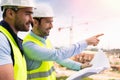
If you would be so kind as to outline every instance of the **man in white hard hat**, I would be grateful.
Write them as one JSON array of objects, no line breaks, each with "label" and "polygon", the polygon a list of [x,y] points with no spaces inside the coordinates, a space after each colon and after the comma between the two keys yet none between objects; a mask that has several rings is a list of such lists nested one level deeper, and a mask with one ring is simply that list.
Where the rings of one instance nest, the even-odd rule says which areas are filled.
[{"label": "man in white hard hat", "polygon": [[26,80],[27,78],[26,63],[23,54],[23,50],[21,45],[22,45],[20,40],[17,35],[18,31],[28,31],[33,19],[32,20],[33,8],[34,6],[32,2],[31,1],[33,0],[2,0],[1,3],[1,9],[3,13],[2,15],[3,19],[0,23],[0,80]]},{"label": "man in white hard hat", "polygon": [[[23,43],[23,48],[25,52],[25,55],[27,62],[28,80],[56,80],[55,71],[53,65],[53,61],[57,61],[56,62],[61,64],[71,69],[78,70],[82,69],[80,68],[91,66],[88,64],[83,66],[83,65],[77,62],[75,62],[69,59],[66,58],[68,58],[79,53],[85,49],[88,45],[97,45],[99,41],[98,37],[103,35],[104,34],[99,34],[89,38],[85,40],[72,45],[70,47],[66,47],[58,49],[53,49],[50,42],[47,37],[48,36],[50,31],[53,27],[53,23],[52,25],[54,15],[53,12],[52,8],[49,6],[41,3],[39,7],[38,5],[34,12],[33,17],[34,19],[32,31],[24,38]],[[63,60],[63,59],[67,59],[68,60]]]}]

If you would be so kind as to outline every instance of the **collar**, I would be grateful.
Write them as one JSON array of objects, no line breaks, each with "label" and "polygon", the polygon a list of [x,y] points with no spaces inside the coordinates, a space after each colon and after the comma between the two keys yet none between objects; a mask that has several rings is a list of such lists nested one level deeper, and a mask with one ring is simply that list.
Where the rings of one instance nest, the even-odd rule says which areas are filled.
[{"label": "collar", "polygon": [[37,35],[32,31],[30,33],[31,37],[32,36],[40,41],[45,44],[45,42],[47,38],[47,36],[44,37],[44,38]]}]

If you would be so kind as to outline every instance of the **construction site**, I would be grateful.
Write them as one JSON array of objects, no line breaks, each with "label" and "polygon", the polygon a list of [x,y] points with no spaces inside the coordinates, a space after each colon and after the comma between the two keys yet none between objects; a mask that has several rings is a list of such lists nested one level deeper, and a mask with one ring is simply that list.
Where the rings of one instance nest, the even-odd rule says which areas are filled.
[{"label": "construction site", "polygon": [[[106,51],[106,54],[109,60],[110,64],[110,68],[101,72],[97,74],[91,75],[82,79],[83,80],[120,80],[120,54],[118,50],[108,50],[110,51]],[[75,74],[77,71],[70,70],[57,64],[56,62],[55,65],[55,66],[57,74],[58,79],[56,80],[67,80],[65,79],[71,75]],[[77,61],[81,63],[90,62],[93,58],[96,53],[96,51],[86,51],[82,52],[82,53],[71,58],[73,60]]]}]

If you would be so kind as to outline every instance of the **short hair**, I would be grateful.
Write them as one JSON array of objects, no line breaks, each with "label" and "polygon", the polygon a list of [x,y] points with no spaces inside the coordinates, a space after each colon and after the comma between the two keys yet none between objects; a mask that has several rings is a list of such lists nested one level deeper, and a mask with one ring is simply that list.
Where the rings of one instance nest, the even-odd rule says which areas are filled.
[{"label": "short hair", "polygon": [[[38,23],[41,24],[41,19],[43,19],[43,17],[39,18],[37,17],[33,17],[33,19],[35,19],[40,22]],[[32,22],[31,26],[33,27],[34,26]]]}]

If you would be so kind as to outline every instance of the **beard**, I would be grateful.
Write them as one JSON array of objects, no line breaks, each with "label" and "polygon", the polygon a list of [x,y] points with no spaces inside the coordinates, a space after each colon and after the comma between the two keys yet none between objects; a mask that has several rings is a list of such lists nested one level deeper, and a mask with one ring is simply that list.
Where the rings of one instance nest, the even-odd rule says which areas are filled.
[{"label": "beard", "polygon": [[[29,31],[30,22],[26,22],[25,24],[25,21],[21,20],[18,19],[20,18],[16,18],[15,21],[15,29],[18,31]],[[16,21],[16,19],[17,19],[17,20]]]}]

